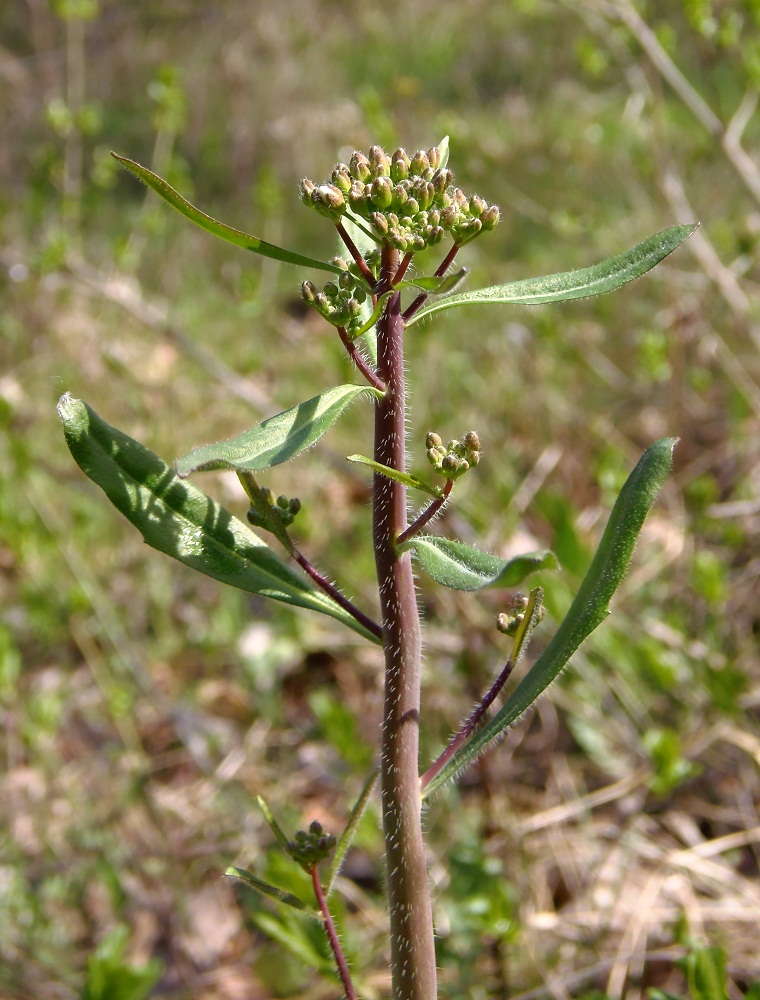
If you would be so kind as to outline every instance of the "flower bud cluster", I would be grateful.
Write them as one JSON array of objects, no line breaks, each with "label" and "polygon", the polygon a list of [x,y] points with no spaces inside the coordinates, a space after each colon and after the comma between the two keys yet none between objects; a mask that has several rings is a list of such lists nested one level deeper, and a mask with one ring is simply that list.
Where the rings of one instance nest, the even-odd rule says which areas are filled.
[{"label": "flower bud cluster", "polygon": [[328,856],[336,845],[336,837],[331,834],[325,834],[321,825],[318,821],[314,821],[310,824],[308,832],[302,830],[297,832],[293,841],[289,841],[287,846],[291,857],[305,868],[309,870]]},{"label": "flower bud cluster", "polygon": [[342,268],[342,273],[326,283],[320,292],[312,281],[303,281],[301,288],[302,299],[309,305],[313,306],[328,322],[337,327],[344,327],[350,335],[360,329],[363,323],[363,306],[367,298],[366,288],[356,275],[354,267],[350,267],[344,259],[337,257],[332,262]]},{"label": "flower bud cluster", "polygon": [[453,439],[444,446],[442,440],[438,434],[432,431],[427,434],[426,440],[427,456],[428,460],[435,470],[450,480],[458,479],[471,468],[477,465],[480,460],[480,444],[478,436],[475,431],[469,431],[461,440]]},{"label": "flower bud cluster", "polygon": [[[511,599],[507,612],[499,614],[497,618],[496,625],[497,629],[502,633],[513,637],[517,632],[524,619],[529,600],[525,594],[517,593]],[[542,620],[545,614],[545,609],[542,604],[538,610],[538,621]]]},{"label": "flower bud cluster", "polygon": [[[273,512],[279,517],[284,527],[290,526],[301,509],[301,501],[297,498],[289,499],[282,494],[275,499],[271,490],[266,487],[261,487],[260,492],[272,508]],[[247,519],[253,526],[267,528],[267,524],[255,508],[251,507],[247,514]]]},{"label": "flower bud cluster", "polygon": [[369,223],[381,241],[405,253],[419,251],[439,243],[448,231],[457,245],[495,227],[499,220],[499,209],[476,195],[468,198],[454,185],[452,172],[442,164],[442,153],[438,147],[416,153],[411,157],[400,147],[390,157],[380,146],[372,146],[367,156],[358,150],[352,154],[349,164],[338,163],[332,172],[330,182],[318,186],[306,178],[301,181],[301,197],[304,202],[337,223],[349,211]]}]

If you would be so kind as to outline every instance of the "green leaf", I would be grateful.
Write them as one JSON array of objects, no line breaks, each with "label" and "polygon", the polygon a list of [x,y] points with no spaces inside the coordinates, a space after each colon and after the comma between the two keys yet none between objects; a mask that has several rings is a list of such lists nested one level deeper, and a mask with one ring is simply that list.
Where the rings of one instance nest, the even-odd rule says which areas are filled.
[{"label": "green leaf", "polygon": [[419,276],[401,281],[393,287],[400,289],[411,287],[418,288],[431,294],[442,295],[450,294],[462,283],[469,273],[466,267],[459,270],[439,277],[435,276]]},{"label": "green leaf", "polygon": [[425,572],[437,583],[455,590],[472,591],[491,586],[509,587],[518,585],[528,574],[544,569],[554,569],[558,565],[551,551],[543,550],[506,560],[461,543],[437,536],[425,535],[415,535],[401,547],[401,551],[411,549]]},{"label": "green leaf", "polygon": [[685,962],[687,979],[690,997],[694,1000],[728,1000],[726,968],[727,964],[727,957],[723,948],[717,947],[697,947],[688,955]]},{"label": "green leaf", "polygon": [[447,134],[438,145],[441,155],[440,167],[443,168],[447,166],[449,158],[449,137]]},{"label": "green leaf", "polygon": [[436,498],[440,498],[442,494],[442,489],[438,487],[431,487],[411,475],[381,464],[367,457],[358,454],[347,456],[347,461],[358,464],[362,464],[391,479],[399,482],[410,488],[416,489]]},{"label": "green leaf", "polygon": [[355,835],[360,821],[366,809],[380,772],[378,768],[370,777],[365,784],[359,797],[352,810],[347,825],[337,843],[334,851],[325,891],[325,896],[329,897],[346,854]]},{"label": "green leaf", "polygon": [[636,541],[644,521],[671,467],[672,455],[677,439],[663,438],[656,442],[645,452],[626,482],[614,506],[598,548],[579,590],[567,614],[552,639],[524,678],[499,711],[446,765],[425,789],[427,795],[465,768],[526,711],[556,677],[582,642],[609,615],[609,602],[628,569]]},{"label": "green leaf", "polygon": [[148,544],[206,575],[245,591],[331,616],[373,642],[379,641],[326,595],[315,590],[277,557],[275,553],[244,524],[204,494],[181,480],[165,462],[141,444],[107,424],[87,404],[66,394],[61,398],[58,407],[68,445],[74,458],[87,476],[102,488],[111,501],[140,531]]},{"label": "green leaf", "polygon": [[588,268],[488,287],[440,299],[420,309],[407,325],[412,325],[424,317],[439,311],[465,305],[500,304],[533,305],[599,295],[611,291],[644,274],[671,253],[693,233],[698,225],[672,226],[655,234],[625,253]]},{"label": "green leaf", "polygon": [[163,970],[162,962],[153,958],[144,966],[133,966],[127,961],[126,950],[130,935],[129,929],[125,926],[121,925],[112,929],[102,940],[87,961],[87,973],[81,1000],[146,1000],[161,977]]},{"label": "green leaf", "polygon": [[386,304],[395,291],[390,290],[377,298],[378,299],[373,310],[367,319],[356,332],[351,332],[351,339],[357,339],[367,334],[370,330],[374,328],[382,314]]},{"label": "green leaf", "polygon": [[276,838],[280,846],[286,853],[290,853],[289,843],[287,838],[275,818],[266,800],[261,795],[256,795],[257,803]]},{"label": "green leaf", "polygon": [[225,876],[239,879],[253,889],[264,895],[268,896],[296,909],[302,910],[316,915],[316,911],[310,906],[294,894],[270,884],[260,879],[247,870],[238,868],[230,865],[224,872]]},{"label": "green leaf", "polygon": [[362,395],[382,396],[379,391],[369,386],[344,385],[326,391],[262,422],[237,437],[221,442],[196,448],[177,461],[176,466],[179,477],[184,478],[194,472],[228,469],[244,472],[260,471],[287,461],[312,445],[334,424],[344,410],[353,400]]},{"label": "green leaf", "polygon": [[340,268],[331,263],[311,258],[266,242],[252,235],[228,226],[212,218],[194,206],[184,198],[162,178],[147,168],[128,158],[112,153],[113,157],[184,216],[204,230],[228,242],[263,256],[302,266],[338,273],[342,273]]}]

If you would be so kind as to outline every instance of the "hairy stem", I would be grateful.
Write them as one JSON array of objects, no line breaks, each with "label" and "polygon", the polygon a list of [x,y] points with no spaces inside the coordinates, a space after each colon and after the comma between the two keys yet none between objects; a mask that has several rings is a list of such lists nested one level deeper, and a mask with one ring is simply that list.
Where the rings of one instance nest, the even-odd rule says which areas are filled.
[{"label": "hairy stem", "polygon": [[[385,651],[385,697],[381,752],[382,804],[389,900],[393,1000],[434,1000],[437,994],[433,923],[421,823],[421,801],[418,771],[420,700],[421,632],[410,553],[398,554],[394,543],[407,527],[406,487],[376,472],[373,484],[373,538],[381,604]],[[404,325],[398,292],[391,297],[378,324],[378,375],[388,388],[384,397],[376,402],[374,461],[405,472],[405,394],[403,344]],[[398,265],[398,252],[384,246],[379,295],[391,287]]]},{"label": "hairy stem", "polygon": [[447,479],[441,496],[434,499],[424,511],[417,517],[415,521],[404,530],[397,538],[397,544],[401,545],[415,535],[442,509],[452,490],[454,481],[450,479]]},{"label": "hairy stem", "polygon": [[341,341],[345,347],[351,359],[356,366],[362,373],[370,384],[381,391],[385,391],[385,385],[380,381],[359,352],[353,342],[349,337],[344,327],[338,326],[337,328]]},{"label": "hairy stem", "polygon": [[298,549],[294,549],[293,554],[297,562],[319,587],[369,631],[378,637],[382,638],[382,630],[379,625],[359,609],[334,586],[323,574],[318,571]]},{"label": "hairy stem", "polygon": [[347,964],[319,877],[317,866],[315,864],[311,869],[312,881],[317,902],[321,912],[325,928],[343,986],[347,1000],[358,1000],[354,989]]}]

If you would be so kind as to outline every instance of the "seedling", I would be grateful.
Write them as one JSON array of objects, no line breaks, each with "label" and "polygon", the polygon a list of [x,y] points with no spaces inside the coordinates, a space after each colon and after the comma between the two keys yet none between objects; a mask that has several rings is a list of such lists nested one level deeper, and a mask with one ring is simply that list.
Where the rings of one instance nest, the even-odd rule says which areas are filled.
[{"label": "seedling", "polygon": [[[243,590],[332,617],[385,651],[385,705],[378,751],[388,897],[393,1000],[433,1000],[437,995],[433,918],[420,817],[424,800],[470,765],[526,711],[609,612],[609,602],[625,573],[641,526],[671,466],[674,438],[659,439],[644,453],[618,496],[595,556],[568,613],[545,648],[495,714],[486,716],[524,655],[543,613],[541,587],[520,598],[507,598],[496,628],[512,637],[512,651],[489,691],[437,760],[421,766],[419,758],[421,627],[414,577],[415,567],[443,586],[466,591],[518,587],[530,573],[556,565],[549,551],[533,552],[507,560],[424,529],[453,497],[458,479],[477,474],[482,444],[476,431],[455,426],[445,429],[460,436],[447,439],[434,430],[412,437],[432,466],[428,482],[408,474],[404,338],[407,330],[439,312],[469,306],[551,303],[608,292],[645,273],[679,246],[697,227],[683,224],[663,230],[619,256],[585,269],[468,291],[457,291],[467,273],[453,264],[465,246],[496,228],[500,209],[454,185],[446,140],[426,152],[388,154],[377,145],[337,166],[325,183],[301,182],[301,200],[336,229],[346,255],[324,261],[283,249],[208,217],[150,170],[124,157],[115,158],[193,223],[240,248],[330,276],[324,285],[305,279],[301,289],[304,301],[332,325],[355,366],[359,382],[329,388],[227,441],[196,448],[171,467],[142,445],[107,424],[85,403],[66,394],[58,404],[66,439],[76,462],[154,547],[209,576]],[[314,445],[354,400],[371,405],[374,412],[374,455],[349,457],[372,472],[372,530],[379,610],[360,609],[315,567],[294,541],[302,498],[276,496],[258,477]],[[376,781],[372,774],[338,839],[315,824],[290,839],[280,828],[266,804],[259,802],[281,848],[312,877],[314,900],[304,900],[239,868],[227,872],[281,904],[314,913],[323,921],[346,997],[358,996],[330,914],[329,899],[339,869]],[[236,472],[250,502],[240,519],[186,481],[189,475],[222,469]],[[432,274],[412,274],[416,254],[439,247],[440,262]],[[426,502],[420,514],[408,523],[409,491]],[[262,535],[285,551],[280,557]]]}]

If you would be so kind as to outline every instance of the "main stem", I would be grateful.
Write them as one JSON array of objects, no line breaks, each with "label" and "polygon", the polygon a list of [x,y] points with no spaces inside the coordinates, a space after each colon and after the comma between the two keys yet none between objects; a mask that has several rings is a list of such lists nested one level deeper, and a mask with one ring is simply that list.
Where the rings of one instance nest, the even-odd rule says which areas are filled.
[{"label": "main stem", "polygon": [[[402,484],[375,473],[373,487],[373,538],[381,604],[385,654],[385,697],[381,752],[382,804],[390,914],[392,990],[393,1000],[435,1000],[437,993],[433,922],[422,832],[418,753],[420,706],[421,632],[410,553],[397,554],[393,541],[407,528],[406,489]],[[378,325],[378,375],[388,390],[376,404],[374,460],[403,472],[406,468],[405,425],[405,389],[403,343],[404,324],[398,294],[392,296]],[[379,294],[387,290],[399,265],[398,252],[384,246]]]}]

